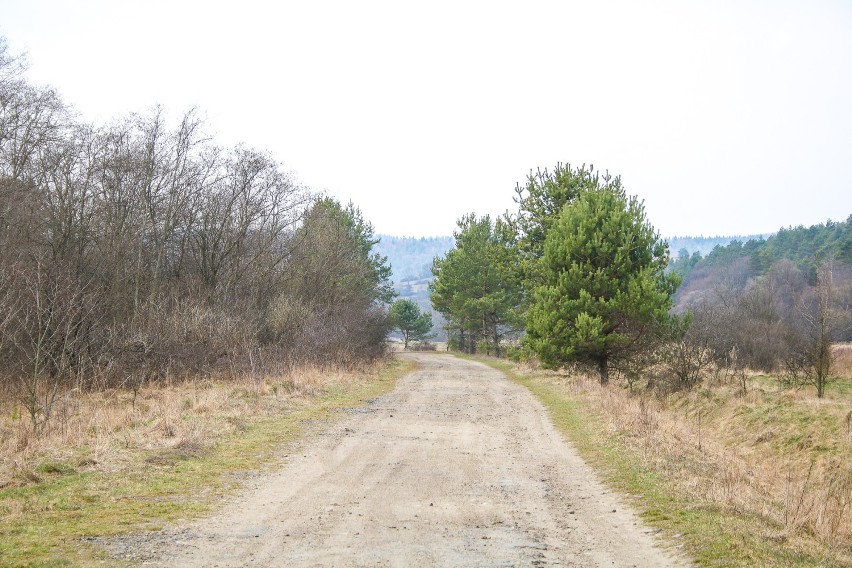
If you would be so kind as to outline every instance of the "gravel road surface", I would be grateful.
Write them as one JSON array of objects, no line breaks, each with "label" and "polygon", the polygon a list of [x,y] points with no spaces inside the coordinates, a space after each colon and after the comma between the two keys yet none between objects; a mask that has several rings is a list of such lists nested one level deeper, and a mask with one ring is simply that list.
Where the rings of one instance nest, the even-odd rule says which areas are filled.
[{"label": "gravel road surface", "polygon": [[544,409],[529,392],[487,366],[441,354],[403,354],[419,362],[419,370],[400,379],[396,389],[311,435],[277,472],[256,476],[245,491],[214,516],[174,529],[113,539],[107,546],[116,559],[139,565],[168,566],[463,566],[685,566],[689,563],[658,545],[649,531],[619,497],[601,485],[593,472],[552,426]]}]

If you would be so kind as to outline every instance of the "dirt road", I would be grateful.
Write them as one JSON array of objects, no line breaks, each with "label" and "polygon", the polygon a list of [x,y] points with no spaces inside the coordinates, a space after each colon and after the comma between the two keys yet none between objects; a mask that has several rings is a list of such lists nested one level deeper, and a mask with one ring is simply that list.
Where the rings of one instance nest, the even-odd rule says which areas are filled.
[{"label": "dirt road", "polygon": [[486,366],[445,355],[405,354],[419,361],[421,369],[401,379],[395,391],[352,413],[328,430],[314,434],[279,472],[257,478],[248,491],[215,516],[180,529],[118,541],[111,547],[116,555],[144,565],[171,566],[673,566],[686,564],[656,546],[649,532],[618,498],[600,485],[591,471],[554,429],[541,405],[525,390]]}]

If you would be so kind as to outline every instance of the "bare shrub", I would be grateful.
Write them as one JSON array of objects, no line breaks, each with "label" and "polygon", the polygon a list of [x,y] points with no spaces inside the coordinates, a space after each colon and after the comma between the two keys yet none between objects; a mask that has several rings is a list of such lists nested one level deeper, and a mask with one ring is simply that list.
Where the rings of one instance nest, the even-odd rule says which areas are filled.
[{"label": "bare shrub", "polygon": [[[661,358],[665,367],[677,380],[679,387],[689,389],[701,382],[715,361],[711,347],[714,330],[710,328],[712,318],[701,312],[697,318],[691,313],[679,317],[675,316],[672,321],[669,336],[661,349]],[[708,308],[702,306],[702,312]]]},{"label": "bare shrub", "polygon": [[[843,323],[849,316],[848,307],[843,307],[836,299],[848,293],[848,269],[844,265],[832,264],[829,272],[845,275],[839,279],[826,277],[825,268],[815,279],[816,285],[810,285],[804,272],[790,261],[783,260],[775,263],[765,275],[743,281],[743,272],[739,277],[727,280],[722,278],[716,283],[715,298],[693,307],[693,326],[688,335],[698,339],[712,357],[717,368],[716,379],[728,367],[731,353],[737,353],[737,369],[757,369],[766,372],[784,371],[778,375],[782,387],[796,387],[807,384],[823,385],[828,378],[831,360],[830,342],[843,337]],[[691,373],[686,362],[696,359],[694,350],[688,358],[685,344],[673,344],[677,349],[669,348],[669,358],[678,361],[676,374],[685,377]],[[842,282],[842,293],[837,291],[834,282]],[[731,374],[744,378],[738,370],[731,370]],[[817,390],[820,395],[825,389],[818,386]]]},{"label": "bare shrub", "polygon": [[785,380],[791,386],[799,386],[803,384],[811,384],[816,387],[817,397],[823,398],[826,387],[832,378],[832,370],[835,352],[831,344],[842,335],[841,324],[844,318],[843,312],[837,305],[834,282],[834,267],[830,262],[819,267],[816,276],[816,285],[799,298],[794,312],[790,319],[787,347],[788,351],[784,358]]},{"label": "bare shrub", "polygon": [[56,401],[62,389],[80,388],[81,377],[90,371],[97,348],[93,341],[92,332],[97,325],[97,299],[68,275],[38,259],[30,269],[22,268],[12,275],[12,292],[6,296],[8,312],[4,345],[4,358],[9,366],[6,370],[17,377],[21,400],[29,415],[35,432],[39,433],[49,421]]}]

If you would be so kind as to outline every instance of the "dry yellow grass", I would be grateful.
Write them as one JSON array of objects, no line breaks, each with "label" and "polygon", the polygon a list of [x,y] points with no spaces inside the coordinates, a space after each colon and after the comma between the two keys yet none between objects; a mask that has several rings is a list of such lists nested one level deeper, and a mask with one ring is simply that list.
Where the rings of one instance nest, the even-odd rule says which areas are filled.
[{"label": "dry yellow grass", "polygon": [[833,366],[833,373],[837,376],[852,379],[852,343],[834,344],[832,353],[834,357]]},{"label": "dry yellow grass", "polygon": [[[736,384],[722,384],[661,397],[648,392],[631,393],[615,384],[601,388],[596,378],[577,373],[555,373],[525,368],[520,373],[552,386],[550,392],[563,392],[598,417],[606,430],[599,443],[611,437],[627,445],[647,469],[675,488],[678,499],[706,510],[729,512],[742,521],[737,531],[748,530],[761,542],[771,542],[776,551],[760,557],[748,550],[733,564],[796,565],[819,565],[826,559],[832,565],[852,565],[852,402],[846,394],[848,381],[840,380],[825,399],[817,399],[812,389],[777,391],[777,382],[768,377],[751,376],[745,396]],[[712,559],[718,551],[704,551],[705,564],[715,565]]]},{"label": "dry yellow grass", "polygon": [[160,384],[142,388],[135,397],[132,392],[121,390],[87,393],[69,391],[61,397],[45,430],[36,437],[25,411],[12,396],[0,398],[0,487],[25,485],[38,481],[41,470],[57,467],[71,467],[80,472],[95,470],[117,472],[128,466],[130,455],[147,451],[149,463],[195,454],[215,443],[217,439],[240,428],[245,420],[286,411],[298,404],[300,400],[358,380],[359,373],[335,369],[305,368],[283,376],[247,376],[237,380],[211,379],[184,382],[170,386]]},{"label": "dry yellow grass", "polygon": [[155,530],[169,523],[195,518],[207,512],[254,471],[279,464],[297,444],[305,429],[337,418],[341,410],[354,407],[393,388],[397,378],[413,368],[414,363],[395,360],[350,373],[334,369],[304,369],[279,376],[248,375],[238,380],[229,377],[165,384],[140,390],[134,400],[133,392],[65,393],[47,428],[36,437],[13,397],[0,397],[0,561],[0,566],[84,565],[102,563],[103,550],[85,544],[91,539],[141,530]]}]

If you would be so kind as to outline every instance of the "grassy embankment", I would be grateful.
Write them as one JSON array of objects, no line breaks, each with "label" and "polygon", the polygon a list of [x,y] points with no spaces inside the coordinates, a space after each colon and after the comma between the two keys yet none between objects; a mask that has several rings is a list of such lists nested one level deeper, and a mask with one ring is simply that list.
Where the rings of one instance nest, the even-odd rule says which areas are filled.
[{"label": "grassy embankment", "polygon": [[547,408],[554,423],[613,487],[628,495],[647,523],[661,530],[667,539],[682,545],[686,553],[702,566],[852,566],[852,345],[838,349],[838,372],[843,376],[830,386],[824,400],[817,399],[813,389],[782,390],[771,376],[750,375],[744,395],[737,384],[708,384],[692,391],[661,396],[629,392],[617,383],[601,388],[595,377],[544,371],[496,360],[480,359],[508,374],[513,380],[531,390]]},{"label": "grassy embankment", "polygon": [[172,522],[195,518],[207,512],[225,495],[239,487],[246,473],[281,463],[287,451],[310,424],[334,418],[340,410],[361,405],[366,400],[392,390],[397,378],[411,370],[415,363],[396,360],[359,373],[314,370],[298,372],[288,377],[263,377],[241,381],[205,381],[143,389],[134,400],[131,393],[118,391],[79,395],[65,401],[45,433],[35,438],[14,400],[0,401],[0,566],[59,566],[85,564],[97,560],[101,552],[85,544],[87,537],[101,537],[141,530],[154,530]]}]

